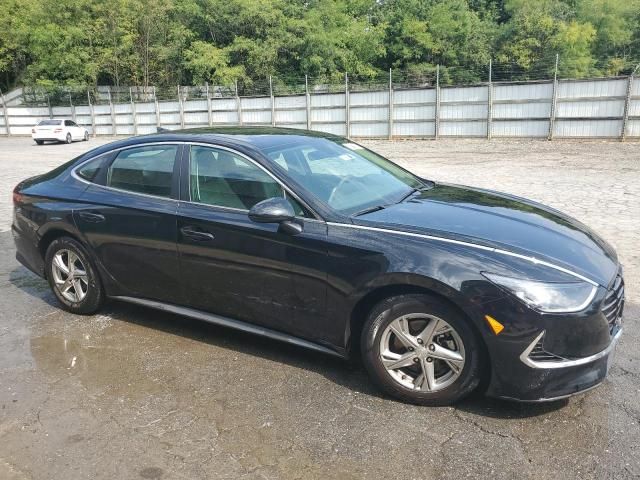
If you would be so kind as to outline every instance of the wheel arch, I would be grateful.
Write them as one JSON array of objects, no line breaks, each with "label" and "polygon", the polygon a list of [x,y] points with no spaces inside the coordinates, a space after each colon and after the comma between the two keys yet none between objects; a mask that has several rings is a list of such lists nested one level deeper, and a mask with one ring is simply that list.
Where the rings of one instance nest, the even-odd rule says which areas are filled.
[{"label": "wheel arch", "polygon": [[355,356],[359,354],[360,337],[367,315],[376,304],[383,300],[392,296],[410,294],[423,294],[436,297],[458,311],[468,322],[484,351],[485,357],[489,361],[489,352],[484,338],[478,324],[474,319],[477,315],[471,305],[465,302],[456,290],[449,286],[437,281],[426,279],[422,282],[411,277],[406,278],[402,281],[395,281],[373,287],[359,298],[352,308],[345,336],[345,344],[349,355]]}]

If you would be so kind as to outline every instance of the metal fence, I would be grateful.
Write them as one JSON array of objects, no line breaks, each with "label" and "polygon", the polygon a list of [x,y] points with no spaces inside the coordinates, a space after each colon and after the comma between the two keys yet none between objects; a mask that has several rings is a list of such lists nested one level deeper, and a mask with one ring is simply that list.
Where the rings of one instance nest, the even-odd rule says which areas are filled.
[{"label": "metal fence", "polygon": [[415,86],[406,81],[398,83],[390,71],[387,84],[381,82],[365,84],[351,81],[346,74],[341,86],[303,82],[287,84],[270,80],[258,86],[256,95],[240,95],[237,85],[212,87],[204,86],[163,89],[135,87],[99,87],[92,91],[65,91],[54,98],[26,89],[22,92],[23,103],[32,106],[11,106],[3,95],[0,110],[0,135],[28,135],[39,120],[53,117],[70,119],[87,128],[92,135],[131,135],[153,133],[160,127],[168,129],[239,125],[276,126],[323,131],[349,137],[385,138],[494,137],[587,138],[640,138],[640,79],[634,79],[634,75],[580,80],[545,80],[510,82],[493,82],[489,73],[488,82],[461,86],[441,85],[437,70],[432,81],[428,79]]}]

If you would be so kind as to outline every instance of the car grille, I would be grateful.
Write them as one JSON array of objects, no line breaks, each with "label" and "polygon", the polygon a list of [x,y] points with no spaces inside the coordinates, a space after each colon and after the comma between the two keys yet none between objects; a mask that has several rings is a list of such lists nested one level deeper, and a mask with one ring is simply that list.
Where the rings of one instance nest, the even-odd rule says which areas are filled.
[{"label": "car grille", "polygon": [[607,294],[604,301],[603,300],[602,312],[608,322],[611,334],[613,334],[621,322],[624,306],[624,281],[621,274],[618,274]]}]

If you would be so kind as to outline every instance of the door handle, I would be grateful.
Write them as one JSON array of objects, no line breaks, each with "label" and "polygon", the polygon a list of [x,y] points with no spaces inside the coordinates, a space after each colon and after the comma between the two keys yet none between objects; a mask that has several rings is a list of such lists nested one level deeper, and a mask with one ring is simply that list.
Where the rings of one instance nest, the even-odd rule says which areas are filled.
[{"label": "door handle", "polygon": [[180,229],[181,233],[185,236],[195,241],[211,241],[215,239],[214,235],[208,232],[202,230],[196,227],[190,226],[185,226]]},{"label": "door handle", "polygon": [[83,220],[90,223],[100,223],[105,221],[106,220],[105,216],[99,213],[92,212],[86,211],[82,211],[78,213],[79,217]]}]

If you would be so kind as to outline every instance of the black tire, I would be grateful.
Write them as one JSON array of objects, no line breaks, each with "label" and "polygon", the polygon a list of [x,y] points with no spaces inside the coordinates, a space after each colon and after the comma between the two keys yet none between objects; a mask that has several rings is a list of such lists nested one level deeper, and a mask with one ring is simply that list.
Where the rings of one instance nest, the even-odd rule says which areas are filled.
[{"label": "black tire", "polygon": [[65,143],[67,144],[71,144],[72,142],[72,137],[70,133],[69,133],[66,135],[66,139]]},{"label": "black tire", "polygon": [[89,135],[87,131],[85,131],[83,139],[83,141],[86,141],[84,142],[88,141],[89,137]]},{"label": "black tire", "polygon": [[[484,365],[484,352],[478,339],[467,318],[446,302],[435,296],[416,294],[408,294],[387,298],[376,305],[369,313],[361,334],[361,353],[364,365],[374,383],[385,392],[398,399],[410,403],[431,406],[440,406],[453,404],[471,393],[480,384]],[[390,323],[404,315],[411,314],[429,314],[444,320],[454,329],[463,343],[465,356],[464,365],[457,379],[447,386],[438,391],[428,391],[409,388],[394,379],[384,366],[380,354],[380,345],[384,331]]]},{"label": "black tire", "polygon": [[43,145],[44,141],[42,140],[35,140],[35,143],[38,145]]},{"label": "black tire", "polygon": [[[96,268],[82,244],[70,237],[60,237],[52,242],[47,249],[45,257],[45,267],[47,279],[53,292],[62,305],[64,309],[75,314],[88,315],[92,314],[99,310],[104,303],[105,297],[101,281]],[[57,287],[55,283],[53,271],[53,265],[54,255],[63,250],[67,250],[72,252],[78,256],[84,267],[86,272],[87,290],[86,294],[82,300],[78,302],[74,302],[63,296]]]}]

